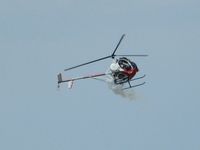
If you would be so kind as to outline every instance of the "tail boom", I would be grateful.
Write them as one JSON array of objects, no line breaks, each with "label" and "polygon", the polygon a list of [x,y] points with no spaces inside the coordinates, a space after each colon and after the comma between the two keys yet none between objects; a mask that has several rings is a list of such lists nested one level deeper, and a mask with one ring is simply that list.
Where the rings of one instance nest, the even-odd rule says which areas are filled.
[{"label": "tail boom", "polygon": [[107,75],[104,73],[90,75],[78,77],[69,79],[64,79],[63,81],[62,75],[60,72],[57,76],[58,82],[58,86],[59,88],[59,84],[66,82],[68,82],[68,88],[72,88],[73,82],[77,80],[87,79],[92,78],[103,76]]}]

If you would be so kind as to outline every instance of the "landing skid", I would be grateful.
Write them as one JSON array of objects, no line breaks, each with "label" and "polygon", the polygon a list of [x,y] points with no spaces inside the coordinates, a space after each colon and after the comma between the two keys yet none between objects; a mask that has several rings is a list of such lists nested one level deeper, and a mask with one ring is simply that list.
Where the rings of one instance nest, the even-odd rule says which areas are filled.
[{"label": "landing skid", "polygon": [[144,78],[146,75],[143,75],[143,76],[131,79],[130,81],[132,81]]},{"label": "landing skid", "polygon": [[124,90],[125,90],[137,87],[145,84],[147,82],[143,82],[143,83],[135,85],[131,86],[133,85],[131,85],[128,87],[121,89]]},{"label": "landing skid", "polygon": [[126,87],[121,90],[127,90],[128,89],[137,87],[145,84],[145,82],[141,83],[142,84],[131,85],[131,83],[129,82],[141,79],[145,77],[147,75],[142,75],[144,76],[138,77],[128,81],[129,87]]}]

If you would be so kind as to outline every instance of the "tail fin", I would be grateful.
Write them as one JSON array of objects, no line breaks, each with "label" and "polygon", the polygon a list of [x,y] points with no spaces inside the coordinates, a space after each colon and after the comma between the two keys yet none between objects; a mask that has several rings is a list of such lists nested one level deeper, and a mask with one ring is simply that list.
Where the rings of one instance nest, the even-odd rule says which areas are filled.
[{"label": "tail fin", "polygon": [[60,84],[62,81],[62,74],[60,72],[57,76],[58,80],[58,84]]}]

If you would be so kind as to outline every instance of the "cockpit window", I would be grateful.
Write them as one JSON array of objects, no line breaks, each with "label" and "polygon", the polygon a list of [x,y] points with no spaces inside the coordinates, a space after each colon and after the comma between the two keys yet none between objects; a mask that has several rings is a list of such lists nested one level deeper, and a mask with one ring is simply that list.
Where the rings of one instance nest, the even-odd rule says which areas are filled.
[{"label": "cockpit window", "polygon": [[123,69],[129,70],[130,68],[131,70],[131,66],[128,60],[126,59],[120,59],[118,62],[119,66]]}]

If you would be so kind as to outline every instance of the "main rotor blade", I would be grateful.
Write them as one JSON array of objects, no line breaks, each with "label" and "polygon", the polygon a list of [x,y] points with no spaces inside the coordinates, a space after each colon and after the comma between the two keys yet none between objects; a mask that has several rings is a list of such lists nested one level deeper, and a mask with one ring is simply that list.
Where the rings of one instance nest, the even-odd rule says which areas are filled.
[{"label": "main rotor blade", "polygon": [[109,56],[104,57],[91,61],[85,63],[72,67],[66,69],[63,71],[66,71],[80,67],[86,65],[99,61],[113,57],[109,55]]},{"label": "main rotor blade", "polygon": [[109,58],[111,58],[111,57],[113,58],[118,55],[115,55],[115,53],[119,46],[125,35],[126,34],[123,34],[120,39],[115,49],[114,48],[114,52],[112,53],[113,54],[105,57],[104,57],[91,61],[85,63],[72,67],[66,69],[63,71],[66,71],[80,67],[86,65],[99,61]]},{"label": "main rotor blade", "polygon": [[111,58],[114,58],[116,50],[117,50],[119,46],[125,35],[126,34],[123,34],[120,39],[115,49],[114,50],[114,51],[111,56],[113,57]]},{"label": "main rotor blade", "polygon": [[142,55],[113,55],[116,56],[124,56],[127,57],[125,56],[138,57],[145,57],[149,55],[144,55],[146,54]]}]

